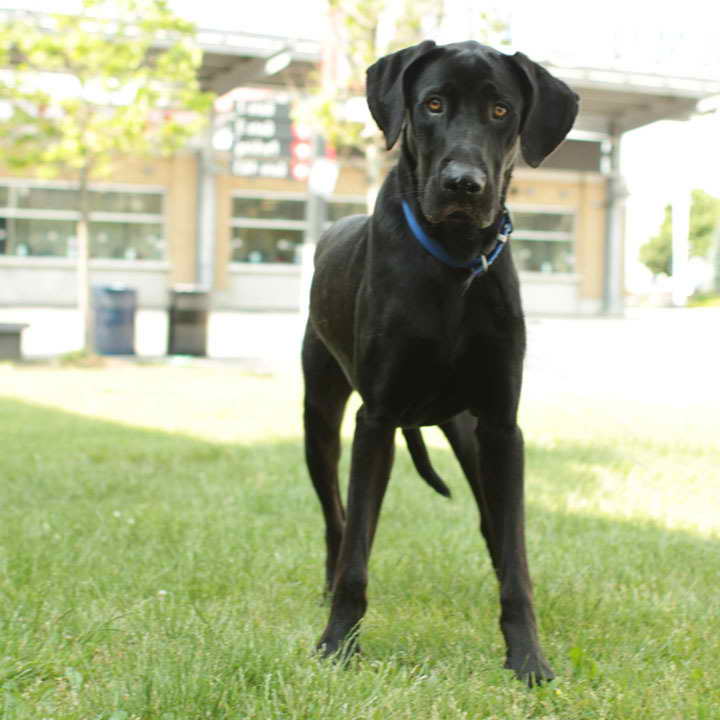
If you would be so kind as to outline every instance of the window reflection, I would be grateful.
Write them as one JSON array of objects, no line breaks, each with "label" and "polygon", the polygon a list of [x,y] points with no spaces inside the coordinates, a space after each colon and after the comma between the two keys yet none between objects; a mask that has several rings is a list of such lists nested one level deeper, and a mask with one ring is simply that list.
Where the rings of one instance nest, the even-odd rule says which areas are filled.
[{"label": "window reflection", "polygon": [[[75,257],[77,250],[76,238],[79,202],[78,189],[71,188],[19,185],[0,185],[0,255],[12,255],[24,257]],[[163,193],[95,189],[89,191],[89,204],[92,215],[89,229],[91,258],[139,260],[160,260],[166,256],[163,216]]]},{"label": "window reflection", "polygon": [[516,209],[512,211],[514,230],[511,241],[512,254],[519,271],[549,274],[575,273],[575,265],[574,214],[570,212],[544,211],[529,211]]},{"label": "window reflection", "polygon": [[[300,247],[304,241],[306,225],[306,196],[301,194],[293,196],[277,194],[233,196],[231,227],[231,262],[252,263],[277,263],[294,264],[300,261]],[[348,215],[366,212],[366,206],[361,198],[345,196],[329,200],[326,205],[326,215],[328,224]]]}]

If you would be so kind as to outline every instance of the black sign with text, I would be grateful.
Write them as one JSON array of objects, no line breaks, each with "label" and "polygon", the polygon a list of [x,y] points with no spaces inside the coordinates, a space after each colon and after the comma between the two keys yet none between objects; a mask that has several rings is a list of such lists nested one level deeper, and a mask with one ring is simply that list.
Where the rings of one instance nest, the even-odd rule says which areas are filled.
[{"label": "black sign with text", "polygon": [[245,177],[290,178],[294,176],[293,157],[297,142],[291,118],[291,106],[288,97],[269,98],[237,101],[235,105],[235,115],[232,126],[233,134],[233,144],[231,154],[231,170],[233,174]]}]

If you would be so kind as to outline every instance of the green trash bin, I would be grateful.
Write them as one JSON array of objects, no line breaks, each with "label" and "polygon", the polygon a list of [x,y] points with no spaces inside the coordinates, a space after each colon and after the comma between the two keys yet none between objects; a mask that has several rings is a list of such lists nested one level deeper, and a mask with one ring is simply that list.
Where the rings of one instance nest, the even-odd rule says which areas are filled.
[{"label": "green trash bin", "polygon": [[207,356],[207,330],[209,306],[209,292],[192,286],[178,286],[170,290],[170,299],[168,333],[168,355],[178,355]]}]

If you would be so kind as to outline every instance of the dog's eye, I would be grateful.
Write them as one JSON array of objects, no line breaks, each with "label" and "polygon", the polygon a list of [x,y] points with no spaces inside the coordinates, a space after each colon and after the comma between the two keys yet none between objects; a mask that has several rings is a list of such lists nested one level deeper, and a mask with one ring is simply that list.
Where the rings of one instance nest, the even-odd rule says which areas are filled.
[{"label": "dog's eye", "polygon": [[440,113],[444,110],[444,106],[443,102],[440,98],[436,97],[432,97],[425,101],[426,108],[432,113],[436,114]]},{"label": "dog's eye", "polygon": [[498,103],[499,104],[495,104],[492,110],[492,115],[494,119],[503,119],[508,115],[509,109],[506,105]]}]

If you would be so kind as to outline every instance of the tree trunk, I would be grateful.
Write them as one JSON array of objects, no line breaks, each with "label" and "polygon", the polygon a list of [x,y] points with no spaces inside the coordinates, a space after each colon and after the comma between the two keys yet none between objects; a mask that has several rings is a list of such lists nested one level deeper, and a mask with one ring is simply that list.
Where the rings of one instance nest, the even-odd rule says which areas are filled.
[{"label": "tree trunk", "polygon": [[82,329],[82,350],[86,353],[94,352],[93,321],[91,302],[89,262],[90,256],[89,221],[90,212],[88,183],[89,179],[89,168],[85,166],[80,170],[79,183],[79,219],[77,225],[77,299]]}]

